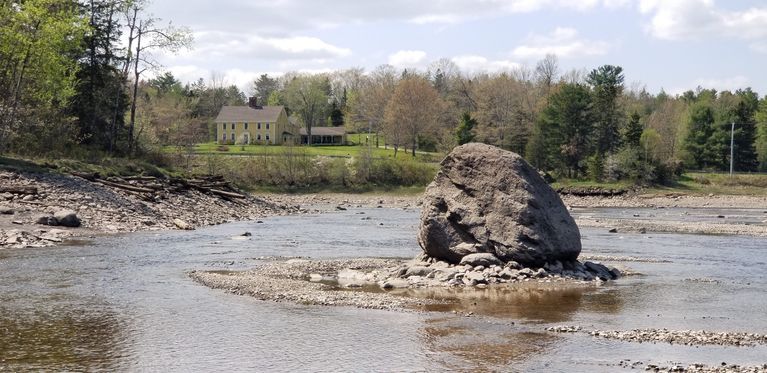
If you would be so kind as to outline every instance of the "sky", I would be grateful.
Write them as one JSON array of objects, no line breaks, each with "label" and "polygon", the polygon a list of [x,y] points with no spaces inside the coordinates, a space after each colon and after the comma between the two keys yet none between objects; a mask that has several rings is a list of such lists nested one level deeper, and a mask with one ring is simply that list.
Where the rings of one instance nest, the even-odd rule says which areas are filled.
[{"label": "sky", "polygon": [[215,74],[245,90],[261,74],[278,75],[291,71],[312,73],[354,68],[370,71],[382,64],[424,70],[441,58],[451,59],[465,72],[497,72],[522,67],[532,67],[547,54],[556,54],[561,70],[590,69],[606,64],[623,66],[628,86],[643,87],[653,94],[663,90],[674,95],[698,87],[728,90],[750,87],[763,95],[767,94],[767,74],[763,71],[767,61],[767,1],[739,0],[324,0],[257,0],[155,0],[149,11],[156,17],[190,29],[195,39],[191,49],[155,55],[159,62],[184,83],[203,78],[208,80]]}]

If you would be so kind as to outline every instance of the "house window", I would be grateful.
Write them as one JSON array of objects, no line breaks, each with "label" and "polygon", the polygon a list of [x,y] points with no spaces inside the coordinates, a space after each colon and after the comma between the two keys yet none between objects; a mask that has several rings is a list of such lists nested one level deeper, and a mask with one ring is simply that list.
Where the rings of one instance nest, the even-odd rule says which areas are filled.
[{"label": "house window", "polygon": [[245,133],[247,134],[244,134],[243,141],[244,139],[244,144],[249,144],[249,134]]},{"label": "house window", "polygon": [[270,136],[267,134],[265,137],[265,138],[267,142],[268,143],[270,139]]},{"label": "house window", "polygon": [[260,141],[261,140],[261,136],[259,133],[257,136],[257,140]]},{"label": "house window", "polygon": [[227,138],[226,133],[223,133],[222,136],[222,141],[226,141]]},{"label": "house window", "polygon": [[247,122],[245,123],[244,124],[244,129],[247,130],[249,125]]},{"label": "house window", "polygon": [[261,123],[259,123],[261,122],[257,123],[257,129],[259,129],[260,131],[261,127]]},{"label": "house window", "polygon": [[233,123],[231,125],[231,129],[234,130],[235,129],[235,125],[237,124]]},{"label": "house window", "polygon": [[235,135],[233,132],[231,135],[231,141],[235,141]]},{"label": "house window", "polygon": [[266,129],[268,130],[270,127],[270,123],[266,123]]}]

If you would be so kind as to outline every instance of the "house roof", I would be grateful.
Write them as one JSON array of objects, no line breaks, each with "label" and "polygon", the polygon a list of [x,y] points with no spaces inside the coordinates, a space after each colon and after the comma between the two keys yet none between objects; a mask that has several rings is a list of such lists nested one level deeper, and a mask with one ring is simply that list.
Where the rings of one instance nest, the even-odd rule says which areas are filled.
[{"label": "house roof", "polygon": [[[345,127],[320,127],[314,126],[316,127],[312,127],[312,136],[340,136],[345,135],[346,131],[345,132]],[[307,134],[306,128],[302,127],[300,130],[300,134],[306,136]]]},{"label": "house roof", "polygon": [[223,106],[214,122],[218,123],[223,122],[275,122],[278,120],[280,113],[284,110],[284,106],[264,106],[258,109],[247,106]]}]

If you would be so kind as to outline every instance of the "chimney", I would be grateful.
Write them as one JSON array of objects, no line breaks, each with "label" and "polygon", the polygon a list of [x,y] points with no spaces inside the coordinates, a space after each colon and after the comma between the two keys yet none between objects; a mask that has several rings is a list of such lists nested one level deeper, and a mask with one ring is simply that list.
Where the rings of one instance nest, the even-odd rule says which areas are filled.
[{"label": "chimney", "polygon": [[263,109],[263,107],[258,105],[258,101],[257,97],[254,96],[249,98],[248,105],[250,108],[257,109]]}]

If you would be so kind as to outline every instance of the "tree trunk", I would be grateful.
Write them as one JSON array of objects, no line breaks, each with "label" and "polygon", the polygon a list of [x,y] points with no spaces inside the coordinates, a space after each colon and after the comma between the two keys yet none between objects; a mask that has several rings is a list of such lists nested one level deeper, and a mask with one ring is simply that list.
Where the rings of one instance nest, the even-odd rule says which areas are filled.
[{"label": "tree trunk", "polygon": [[140,75],[139,66],[141,47],[142,29],[142,25],[140,22],[137,37],[136,54],[134,60],[134,77],[132,97],[128,138],[128,149],[129,155],[132,155],[134,151],[134,132],[137,103],[137,98],[139,81]]}]

